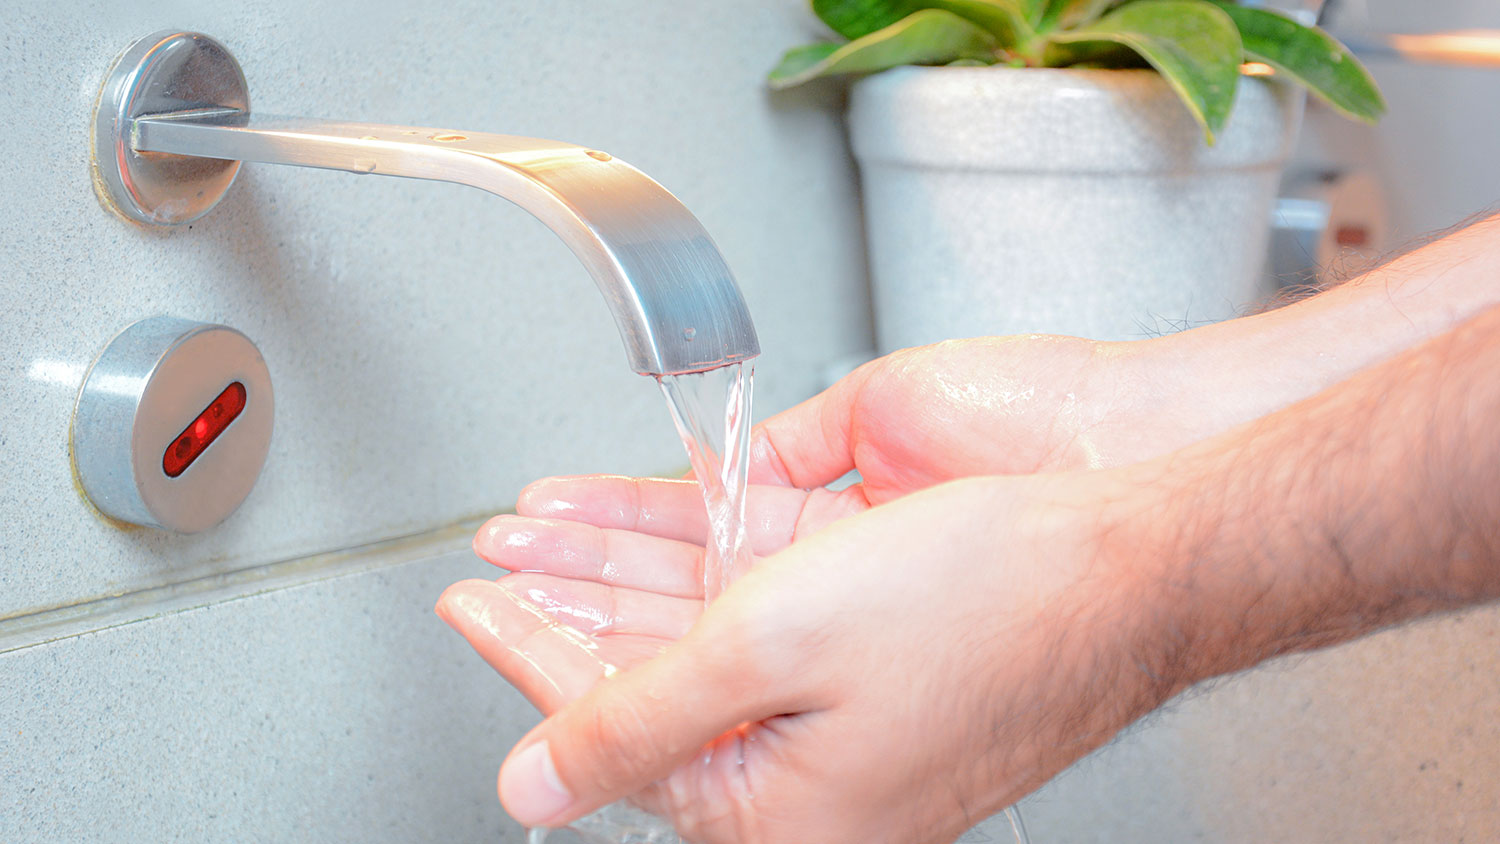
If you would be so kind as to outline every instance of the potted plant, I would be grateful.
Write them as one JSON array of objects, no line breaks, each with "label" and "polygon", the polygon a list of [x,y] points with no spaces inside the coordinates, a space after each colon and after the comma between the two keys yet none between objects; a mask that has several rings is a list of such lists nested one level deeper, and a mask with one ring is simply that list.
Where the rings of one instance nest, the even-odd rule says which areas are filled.
[{"label": "potted plant", "polygon": [[792,48],[769,76],[773,88],[785,88],[825,76],[874,73],[854,84],[847,111],[852,143],[862,176],[879,347],[882,352],[950,337],[1039,332],[1125,340],[1231,315],[1267,294],[1261,270],[1279,173],[1294,144],[1305,88],[1347,116],[1372,123],[1385,110],[1371,76],[1348,50],[1325,32],[1272,11],[1213,0],[812,0],[813,11],[843,40]]}]

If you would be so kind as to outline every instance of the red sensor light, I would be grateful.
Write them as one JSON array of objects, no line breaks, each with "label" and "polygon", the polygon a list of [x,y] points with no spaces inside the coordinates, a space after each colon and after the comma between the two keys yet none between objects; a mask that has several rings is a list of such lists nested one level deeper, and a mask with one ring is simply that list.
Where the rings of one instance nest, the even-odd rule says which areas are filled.
[{"label": "red sensor light", "polygon": [[231,423],[245,408],[247,395],[246,388],[237,380],[224,389],[169,445],[163,457],[162,466],[167,476],[175,478],[181,475]]}]

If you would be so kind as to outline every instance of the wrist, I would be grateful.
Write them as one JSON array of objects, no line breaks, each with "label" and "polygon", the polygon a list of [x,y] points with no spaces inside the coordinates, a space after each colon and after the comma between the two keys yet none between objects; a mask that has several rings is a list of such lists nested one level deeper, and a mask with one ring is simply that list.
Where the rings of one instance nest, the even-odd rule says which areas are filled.
[{"label": "wrist", "polygon": [[1183,572],[1191,573],[1193,536],[1169,510],[1176,505],[1159,484],[1157,460],[1115,469],[1084,471],[1001,481],[1024,484],[1047,483],[1044,494],[1032,497],[1030,509],[1003,519],[1007,524],[1028,526],[1021,544],[1047,550],[1042,575],[1053,587],[1040,591],[1057,638],[1074,646],[1057,650],[1058,670],[1072,673],[1109,696],[1111,706],[1100,707],[1097,730],[1112,731],[1145,714],[1200,680],[1223,672],[1221,658],[1211,658],[1202,646],[1213,637],[1211,621],[1201,617],[1179,591]]},{"label": "wrist", "polygon": [[1289,490],[1307,476],[1304,465],[1273,460],[1267,449],[1247,448],[1260,434],[1249,426],[1236,433],[1214,438],[1164,457],[1111,471],[1100,488],[1108,490],[1099,512],[1099,557],[1113,574],[1115,592],[1131,610],[1120,634],[1141,674],[1154,682],[1163,701],[1201,681],[1242,670],[1283,652],[1316,647],[1349,638],[1343,616],[1359,617],[1359,608],[1341,606],[1354,596],[1340,566],[1331,563],[1318,522],[1324,518],[1314,501],[1291,502]]},{"label": "wrist", "polygon": [[1173,449],[1194,443],[1303,400],[1448,331],[1500,302],[1500,216],[1496,216],[1308,299],[1278,309],[1130,344],[1129,367],[1164,373],[1152,386],[1160,413],[1172,415],[1178,438]]},{"label": "wrist", "polygon": [[1101,516],[1102,557],[1117,561],[1145,621],[1137,631],[1142,660],[1183,685],[1242,669],[1277,655],[1330,645],[1414,617],[1500,596],[1496,557],[1500,502],[1491,478],[1500,455],[1488,423],[1500,393],[1486,359],[1500,358],[1500,309],[1491,309],[1463,326],[1286,410],[1165,457],[1110,472],[1116,492]]},{"label": "wrist", "polygon": [[1191,355],[1182,350],[1176,335],[1148,340],[1100,342],[1094,344],[1093,362],[1078,395],[1087,399],[1078,406],[1081,414],[1076,437],[1092,453],[1087,468],[1112,468],[1137,463],[1167,454],[1213,433],[1202,396],[1206,381]]},{"label": "wrist", "polygon": [[1197,563],[1204,547],[1200,522],[1182,515],[1170,458],[1160,458],[1091,475],[1085,481],[1097,492],[1093,518],[1094,554],[1103,603],[1113,608],[1108,635],[1121,651],[1116,658],[1152,708],[1202,680],[1225,672],[1228,657],[1220,631],[1223,626],[1211,616],[1220,608],[1202,600],[1202,593],[1210,587]]}]

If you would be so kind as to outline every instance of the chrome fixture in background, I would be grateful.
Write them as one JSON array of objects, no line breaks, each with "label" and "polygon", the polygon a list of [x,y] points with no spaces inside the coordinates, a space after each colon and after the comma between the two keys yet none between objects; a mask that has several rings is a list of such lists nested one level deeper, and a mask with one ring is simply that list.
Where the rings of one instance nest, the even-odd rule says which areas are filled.
[{"label": "chrome fixture in background", "polygon": [[180,225],[208,212],[231,186],[241,161],[254,161],[467,184],[508,199],[540,219],[565,242],[588,270],[609,304],[633,370],[648,375],[678,374],[715,368],[758,356],[759,344],[745,302],[717,248],[695,217],[669,192],[636,169],[604,152],[549,140],[462,131],[251,114],[246,81],[235,59],[220,42],[199,33],[167,31],[145,37],[125,52],[108,75],[98,105],[93,141],[97,188],[107,205],[128,219],[145,224]]},{"label": "chrome fixture in background", "polygon": [[[1484,73],[1465,72],[1464,68],[1500,68],[1500,30],[1491,28],[1500,18],[1477,2],[1403,6],[1395,0],[1378,5],[1370,0],[1268,0],[1264,5],[1319,21],[1370,65],[1392,97],[1393,113],[1377,127],[1367,127],[1336,119],[1316,101],[1310,102],[1298,151],[1288,165],[1274,217],[1269,265],[1271,278],[1281,285],[1322,285],[1352,276],[1403,244],[1479,210],[1488,200],[1483,184],[1494,182],[1488,169],[1472,170],[1482,156],[1470,151],[1489,133],[1480,128],[1457,132],[1447,124],[1484,126],[1484,118],[1466,117],[1454,90],[1486,91],[1500,82],[1486,84]],[[1426,33],[1405,31],[1429,25],[1436,31]],[[1416,128],[1415,119],[1431,130]]]},{"label": "chrome fixture in background", "polygon": [[1388,249],[1390,230],[1385,193],[1376,174],[1364,169],[1350,168],[1333,171],[1289,171],[1282,183],[1281,194],[1274,207],[1268,270],[1279,287],[1319,286],[1348,277],[1364,268]]}]

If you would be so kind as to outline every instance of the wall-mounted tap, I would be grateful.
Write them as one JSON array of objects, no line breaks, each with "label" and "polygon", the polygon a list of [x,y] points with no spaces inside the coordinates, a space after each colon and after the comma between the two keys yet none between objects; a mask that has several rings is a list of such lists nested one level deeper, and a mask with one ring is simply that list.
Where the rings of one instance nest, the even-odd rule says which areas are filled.
[{"label": "wall-mounted tap", "polygon": [[[472,132],[251,114],[245,78],[233,56],[216,40],[200,34],[167,30],[140,40],[124,53],[107,76],[97,107],[93,139],[94,186],[106,205],[129,220],[148,225],[178,225],[211,211],[231,186],[243,160],[460,183],[479,188],[519,204],[557,233],[590,272],[614,316],[633,370],[657,377],[699,372],[748,360],[760,354],[757,337],[739,289],[707,232],[675,197],[641,172],[604,152],[547,140]],[[229,515],[251,490],[266,455],[271,429],[270,375],[250,341],[231,329],[176,319],[148,319],[128,328],[100,355],[80,393],[71,430],[72,452],[81,487],[102,513],[122,521],[184,532],[206,529]],[[226,396],[238,402],[226,411]]]},{"label": "wall-mounted tap", "polygon": [[128,219],[147,224],[181,225],[208,212],[228,190],[243,160],[460,183],[479,188],[519,204],[558,234],[588,270],[605,297],[624,342],[631,368],[645,375],[666,375],[707,370],[758,356],[758,341],[743,298],[718,250],[697,219],[664,188],[638,170],[604,152],[548,140],[473,132],[252,114],[245,79],[236,60],[220,42],[199,33],[165,31],[143,38],[121,56],[107,78],[97,107],[93,156],[97,189],[106,204]]}]

